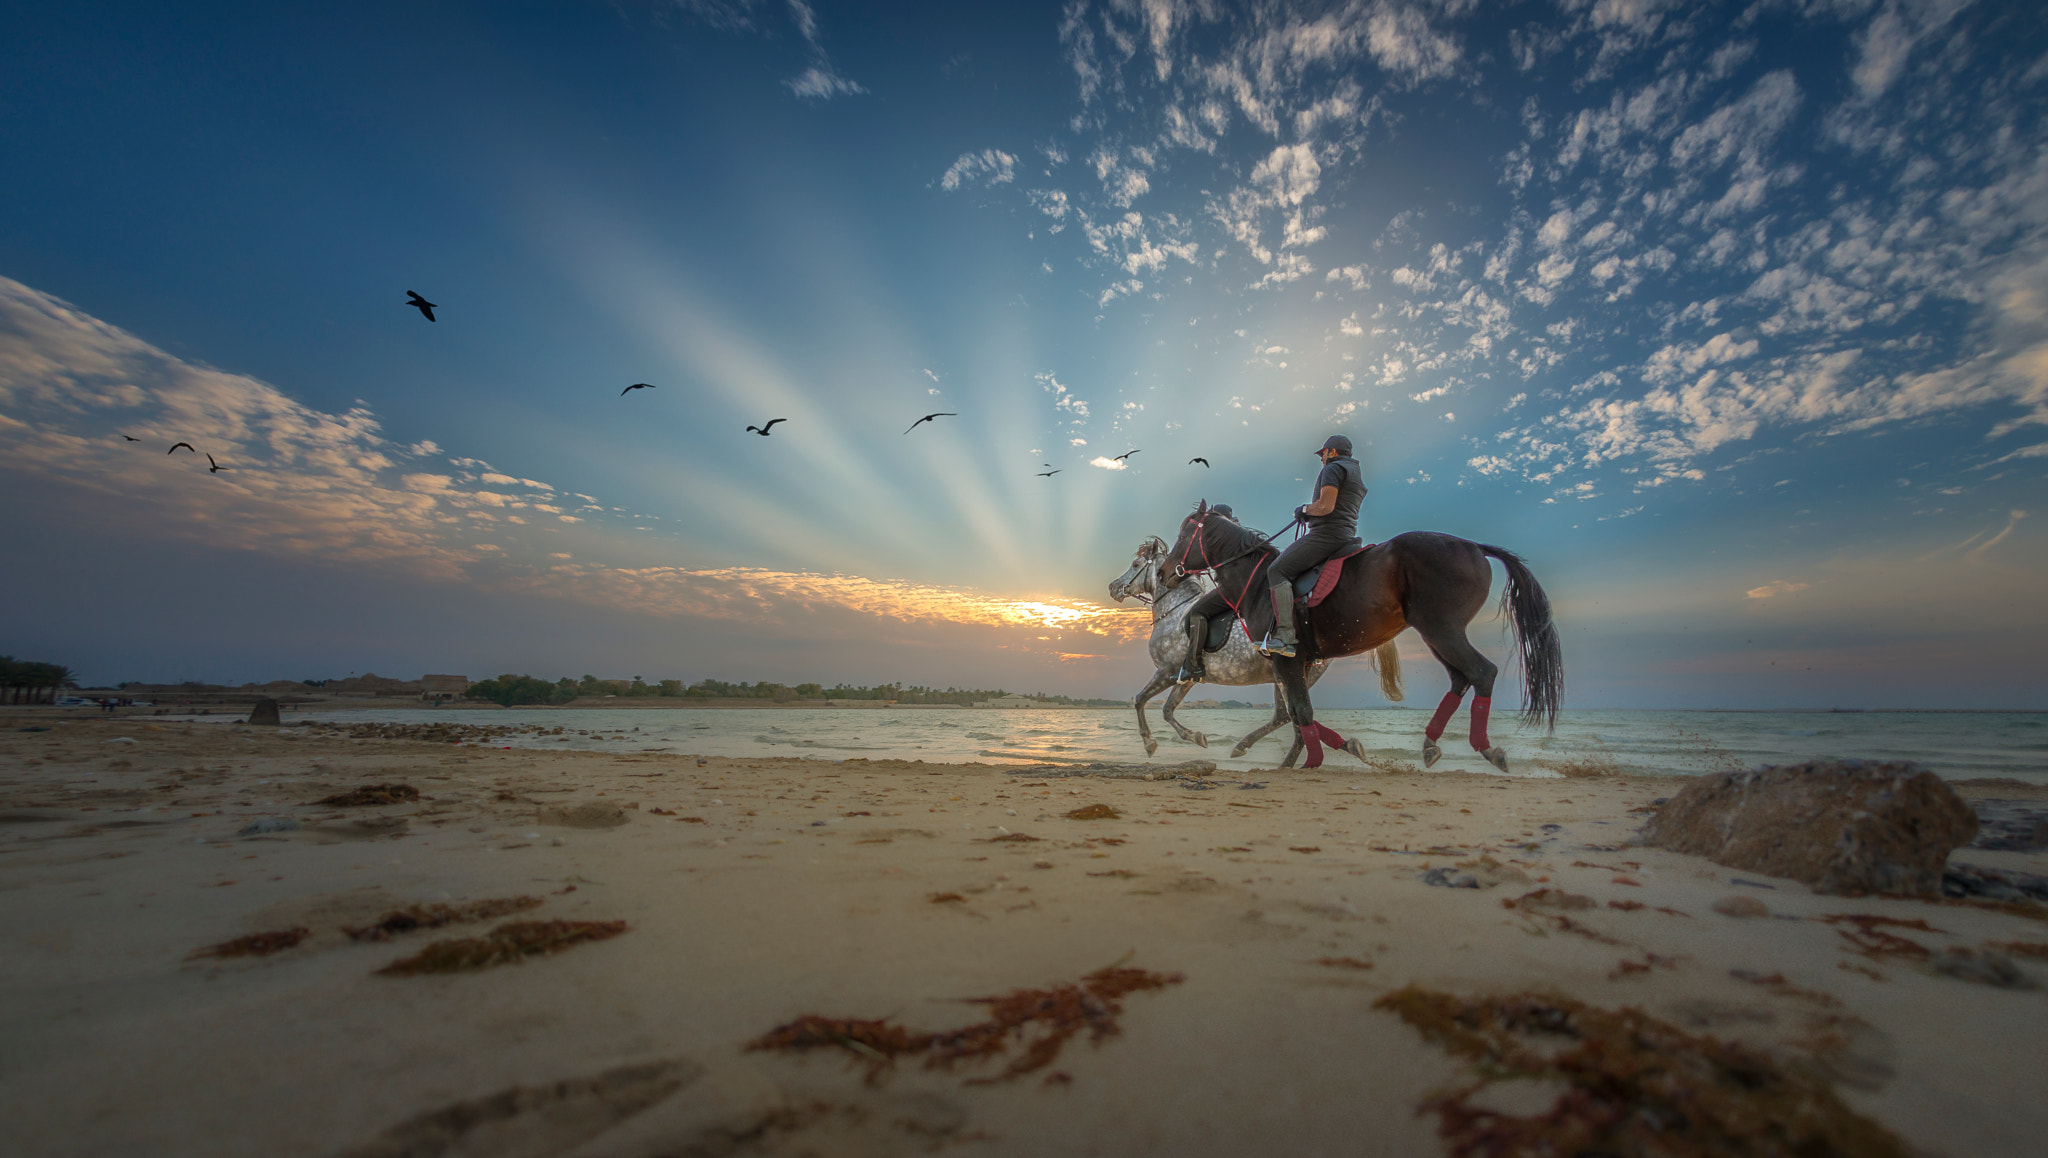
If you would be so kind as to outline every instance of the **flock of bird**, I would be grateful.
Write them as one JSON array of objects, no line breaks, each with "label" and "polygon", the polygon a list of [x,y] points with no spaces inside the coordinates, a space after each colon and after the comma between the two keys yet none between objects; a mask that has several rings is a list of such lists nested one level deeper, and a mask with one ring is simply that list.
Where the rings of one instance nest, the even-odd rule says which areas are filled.
[{"label": "flock of bird", "polygon": [[[427,321],[433,322],[437,320],[433,311],[438,306],[416,292],[408,289],[406,307],[416,308]],[[767,438],[776,424],[787,421],[783,418],[773,418],[758,426],[749,424],[745,430]],[[907,435],[922,425],[938,418],[958,416],[957,412],[934,412],[918,419],[903,433]],[[656,388],[652,383],[636,382],[621,390],[621,398],[635,390]],[[208,452],[209,474],[230,471],[234,468],[220,466]],[[200,454],[189,442],[177,442],[167,453],[174,454],[180,448]],[[1135,448],[1113,457],[1112,461],[1124,462],[1141,450]],[[1189,460],[1190,465],[1199,463],[1207,469],[1210,465],[1207,459],[1199,456]],[[1045,478],[1061,473],[1061,469],[1049,469],[1036,475]],[[123,434],[125,441],[137,442],[142,440]]]}]

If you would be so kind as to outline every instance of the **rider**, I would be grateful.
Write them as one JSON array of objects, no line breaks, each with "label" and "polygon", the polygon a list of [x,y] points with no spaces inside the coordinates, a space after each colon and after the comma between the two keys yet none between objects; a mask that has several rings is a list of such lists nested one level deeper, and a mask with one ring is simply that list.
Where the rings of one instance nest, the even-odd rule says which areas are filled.
[{"label": "rider", "polygon": [[1295,521],[1308,523],[1308,532],[1284,551],[1269,568],[1269,587],[1275,610],[1275,629],[1259,647],[1266,654],[1293,657],[1298,649],[1292,588],[1295,579],[1320,564],[1355,536],[1358,510],[1367,491],[1349,438],[1332,434],[1317,453],[1323,465],[1313,488],[1314,501],[1294,510]]},{"label": "rider", "polygon": [[[1219,587],[1203,595],[1190,605],[1184,622],[1188,641],[1188,652],[1178,676],[1179,682],[1201,682],[1205,677],[1205,645],[1210,619],[1230,609],[1230,604]],[[1236,522],[1232,507],[1225,504],[1217,504],[1208,508],[1209,514]]]}]

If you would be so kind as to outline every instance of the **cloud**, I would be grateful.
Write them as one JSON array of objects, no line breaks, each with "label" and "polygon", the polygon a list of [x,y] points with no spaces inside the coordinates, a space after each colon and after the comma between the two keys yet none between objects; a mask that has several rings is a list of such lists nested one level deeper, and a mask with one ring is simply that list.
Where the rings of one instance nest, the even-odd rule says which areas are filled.
[{"label": "cloud", "polygon": [[[560,509],[476,484],[546,486],[511,473],[467,474],[481,459],[455,459],[455,473],[436,468],[385,436],[378,418],[360,407],[335,415],[304,405],[258,379],[192,364],[22,284],[0,277],[0,436],[0,470],[33,473],[56,502],[75,502],[100,523],[128,534],[183,539],[218,549],[316,561],[474,588],[568,599],[641,614],[754,620],[789,610],[1006,629],[1055,627],[1129,641],[1149,631],[1149,614],[1059,598],[1019,596],[855,576],[743,568],[617,567],[573,562],[568,535],[596,539],[631,514],[592,501],[579,515],[555,513],[560,530],[512,523],[502,513],[517,507],[557,513]],[[211,476],[188,455],[166,456],[164,446],[185,440],[234,465],[233,473]],[[144,441],[123,443],[121,430]]]},{"label": "cloud", "polygon": [[1090,460],[1089,465],[1112,471],[1122,471],[1127,469],[1128,463],[1124,460],[1102,456],[1098,456]]},{"label": "cloud", "polygon": [[1775,580],[1762,586],[1750,589],[1745,594],[1748,599],[1766,600],[1808,589],[1812,585],[1802,582],[1791,582],[1784,580]]},{"label": "cloud", "polygon": [[[977,153],[972,152],[964,153],[941,176],[939,183],[942,189],[953,191],[970,182],[979,179],[992,186],[1010,183],[1014,176],[1015,157],[1005,152],[990,148]],[[1048,214],[1060,217],[1063,213]]]},{"label": "cloud", "polygon": [[825,100],[840,96],[861,94],[867,91],[864,87],[838,74],[823,48],[815,14],[807,0],[787,0],[788,7],[799,34],[806,43],[813,64],[800,74],[784,82],[797,97]]}]

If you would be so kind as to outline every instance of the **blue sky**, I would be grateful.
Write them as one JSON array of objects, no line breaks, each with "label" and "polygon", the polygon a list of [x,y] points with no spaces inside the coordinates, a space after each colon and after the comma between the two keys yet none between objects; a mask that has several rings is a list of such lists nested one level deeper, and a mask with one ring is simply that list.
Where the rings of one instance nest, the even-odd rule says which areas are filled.
[{"label": "blue sky", "polygon": [[[700,0],[656,5],[12,6],[0,25],[0,453],[10,489],[0,555],[40,593],[0,612],[6,651],[68,661],[94,679],[242,679],[424,670],[953,683],[1124,695],[1145,677],[1137,613],[1102,606],[1134,546],[1205,496],[1272,530],[1306,494],[1313,447],[1337,430],[1357,439],[1370,486],[1361,533],[1438,528],[1524,553],[1561,609],[1570,704],[1585,706],[2042,706],[2042,484],[2048,449],[2048,31],[2025,3],[1478,3],[905,5]],[[1377,703],[1364,670],[1325,686],[1330,704]],[[231,473],[151,449],[201,442]],[[402,304],[409,288],[441,304],[431,325]]]}]

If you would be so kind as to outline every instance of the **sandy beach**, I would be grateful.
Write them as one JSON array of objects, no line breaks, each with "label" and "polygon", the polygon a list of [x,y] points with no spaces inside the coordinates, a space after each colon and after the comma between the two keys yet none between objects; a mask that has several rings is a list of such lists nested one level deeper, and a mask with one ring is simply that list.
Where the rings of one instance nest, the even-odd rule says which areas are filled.
[{"label": "sandy beach", "polygon": [[[1837,898],[1628,842],[1673,778],[1516,779],[1336,761],[1312,773],[1066,777],[992,766],[536,751],[329,731],[58,717],[13,713],[0,740],[0,912],[5,912],[0,1101],[15,1153],[212,1155],[1031,1154],[1439,1154],[1500,1131],[1569,1131],[1574,1120],[1559,1076],[1488,1082],[1470,1050],[1515,1008],[1622,1069],[1719,1058],[1719,1070],[1618,1086],[1733,1119],[1812,1122],[1840,1153],[2033,1154],[2048,1124],[2039,1086],[2048,998],[2048,907]],[[1989,868],[2048,873],[2048,854],[1965,849],[1954,859]],[[946,1036],[1011,1008],[980,1001],[1026,990],[1017,1031]],[[2013,783],[1958,785],[1965,798],[2048,799],[2048,791]],[[405,785],[394,803],[317,804],[365,786]],[[748,1049],[778,1030],[811,1050]],[[197,954],[264,933],[245,956]],[[435,972],[498,955],[499,967]],[[431,944],[499,937],[423,955]]]}]

